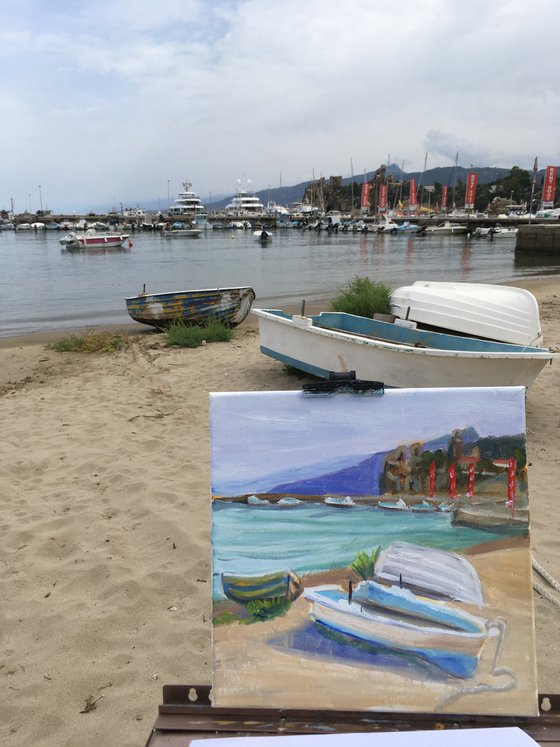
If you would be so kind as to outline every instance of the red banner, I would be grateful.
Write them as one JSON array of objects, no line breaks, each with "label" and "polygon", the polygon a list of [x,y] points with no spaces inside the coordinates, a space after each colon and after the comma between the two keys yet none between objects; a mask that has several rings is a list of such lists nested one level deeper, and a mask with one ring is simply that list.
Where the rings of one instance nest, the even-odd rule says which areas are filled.
[{"label": "red banner", "polygon": [[474,209],[475,202],[475,198],[478,176],[477,174],[470,172],[467,177],[466,193],[465,198],[465,210]]},{"label": "red banner", "polygon": [[475,480],[475,468],[474,463],[471,462],[468,467],[467,486],[467,496],[471,498],[474,504]]},{"label": "red banner", "polygon": [[436,466],[434,461],[431,461],[429,471],[429,490],[430,498],[433,498],[435,494],[436,480]]},{"label": "red banner", "polygon": [[414,178],[411,178],[410,183],[409,205],[411,209],[412,208],[416,209],[417,205],[416,188],[416,182]]},{"label": "red banner", "polygon": [[557,166],[547,166],[544,180],[542,202],[542,207],[553,207],[554,203],[557,175]]},{"label": "red banner", "polygon": [[361,198],[361,208],[365,210],[369,208],[370,192],[370,183],[365,181],[362,185]]},{"label": "red banner", "polygon": [[516,464],[515,460],[512,456],[509,461],[508,470],[508,497],[507,504],[511,511],[512,517],[514,516],[515,510],[516,481]]},{"label": "red banner", "polygon": [[448,468],[449,486],[449,495],[454,501],[457,497],[456,490],[456,470],[455,463],[451,463]]},{"label": "red banner", "polygon": [[448,188],[446,185],[442,187],[442,203],[441,207],[444,211],[447,207],[448,192]]},{"label": "red banner", "polygon": [[381,184],[379,190],[379,211],[386,211],[387,207],[387,185]]}]

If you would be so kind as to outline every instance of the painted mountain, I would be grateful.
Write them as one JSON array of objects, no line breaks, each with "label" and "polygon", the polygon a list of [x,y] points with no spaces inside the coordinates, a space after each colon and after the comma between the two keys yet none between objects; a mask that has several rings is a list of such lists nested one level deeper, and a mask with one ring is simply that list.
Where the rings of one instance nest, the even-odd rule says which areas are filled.
[{"label": "painted mountain", "polygon": [[[380,495],[380,480],[386,460],[395,450],[381,451],[361,460],[354,465],[330,472],[326,472],[304,479],[278,484],[266,492],[271,493],[286,493],[304,495],[347,494],[355,496],[364,495]],[[447,453],[451,439],[451,434],[446,434],[423,444],[422,451],[433,451],[441,450]],[[480,437],[473,427],[462,429],[462,441],[463,448],[466,454],[480,441]]]}]

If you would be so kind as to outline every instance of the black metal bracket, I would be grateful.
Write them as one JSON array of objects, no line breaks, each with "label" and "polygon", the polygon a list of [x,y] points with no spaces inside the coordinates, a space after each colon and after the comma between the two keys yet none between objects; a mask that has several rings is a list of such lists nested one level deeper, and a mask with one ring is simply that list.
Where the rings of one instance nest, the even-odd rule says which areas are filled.
[{"label": "black metal bracket", "polygon": [[362,380],[356,379],[356,371],[350,371],[348,372],[329,372],[329,379],[302,385],[302,396],[329,396],[341,393],[348,393],[368,396],[375,395],[380,396],[384,394],[384,382]]}]

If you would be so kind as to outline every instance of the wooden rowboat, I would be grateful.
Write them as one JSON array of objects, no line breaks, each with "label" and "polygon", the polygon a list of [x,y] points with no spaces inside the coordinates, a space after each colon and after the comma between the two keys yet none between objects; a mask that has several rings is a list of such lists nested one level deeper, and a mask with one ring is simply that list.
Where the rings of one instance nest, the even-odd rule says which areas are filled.
[{"label": "wooden rowboat", "polygon": [[227,598],[242,604],[247,604],[252,601],[271,599],[284,599],[288,601],[293,601],[299,597],[303,591],[303,586],[298,576],[293,571],[283,571],[257,576],[230,575],[222,573],[221,578],[223,592]]},{"label": "wooden rowboat", "polygon": [[230,327],[237,326],[247,317],[256,295],[251,287],[233,287],[196,290],[186,290],[151,294],[144,291],[139,295],[126,298],[127,310],[132,319],[138,322],[159,328],[165,327],[178,319],[188,325],[202,325],[214,319]]}]

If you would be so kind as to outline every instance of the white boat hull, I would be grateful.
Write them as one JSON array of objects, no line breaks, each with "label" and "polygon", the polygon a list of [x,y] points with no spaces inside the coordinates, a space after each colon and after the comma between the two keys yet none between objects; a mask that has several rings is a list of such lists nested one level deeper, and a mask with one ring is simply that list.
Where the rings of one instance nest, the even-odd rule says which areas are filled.
[{"label": "white boat hull", "polygon": [[390,310],[395,316],[422,324],[483,338],[520,345],[538,346],[542,344],[538,305],[534,296],[524,289],[515,287],[475,283],[416,281],[413,285],[397,288],[391,293]]},{"label": "white boat hull", "polygon": [[259,317],[260,351],[286,364],[322,378],[328,378],[329,372],[355,371],[358,379],[383,381],[387,386],[410,388],[494,386],[520,386],[530,387],[544,366],[557,356],[544,350],[538,353],[485,353],[457,350],[445,350],[413,347],[312,325],[312,320],[305,317],[284,318],[262,309],[252,310]]}]

